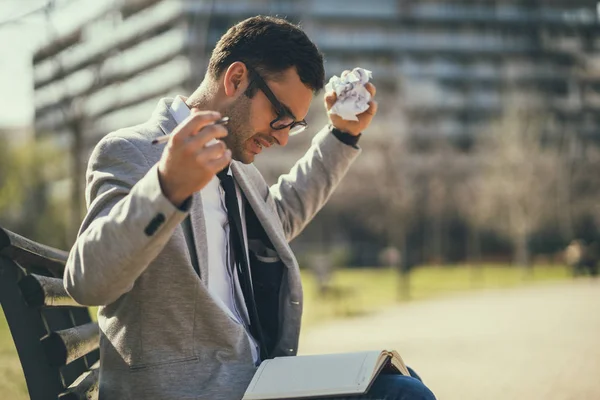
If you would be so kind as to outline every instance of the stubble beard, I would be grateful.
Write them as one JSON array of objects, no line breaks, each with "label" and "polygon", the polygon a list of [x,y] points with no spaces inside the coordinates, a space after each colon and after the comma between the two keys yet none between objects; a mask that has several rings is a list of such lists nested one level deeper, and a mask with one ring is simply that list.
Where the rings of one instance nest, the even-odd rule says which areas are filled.
[{"label": "stubble beard", "polygon": [[250,121],[250,99],[243,95],[221,113],[224,116],[229,116],[229,121],[227,127],[229,134],[223,140],[232,153],[232,159],[247,164],[254,162],[254,155],[250,154],[245,150],[244,146],[249,138],[253,136]]}]

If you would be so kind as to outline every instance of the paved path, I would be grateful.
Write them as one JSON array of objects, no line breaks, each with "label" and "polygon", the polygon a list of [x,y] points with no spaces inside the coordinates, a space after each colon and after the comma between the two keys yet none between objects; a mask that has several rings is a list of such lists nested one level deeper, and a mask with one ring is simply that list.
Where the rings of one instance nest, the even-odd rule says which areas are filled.
[{"label": "paved path", "polygon": [[440,400],[518,400],[588,400],[600,399],[600,280],[580,280],[556,284],[465,294],[448,298],[413,303],[392,308],[378,314],[349,320],[336,321],[316,327],[304,333],[300,345],[301,354],[354,351],[384,348],[397,349],[408,364],[415,368]]}]

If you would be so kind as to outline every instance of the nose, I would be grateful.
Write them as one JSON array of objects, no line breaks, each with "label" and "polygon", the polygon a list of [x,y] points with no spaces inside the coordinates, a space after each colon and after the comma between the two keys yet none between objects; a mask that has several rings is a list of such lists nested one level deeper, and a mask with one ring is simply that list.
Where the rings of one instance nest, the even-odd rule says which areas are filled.
[{"label": "nose", "polygon": [[280,130],[276,130],[272,131],[271,136],[273,136],[277,141],[280,146],[285,146],[287,143],[289,139],[289,128],[285,128],[287,129]]}]

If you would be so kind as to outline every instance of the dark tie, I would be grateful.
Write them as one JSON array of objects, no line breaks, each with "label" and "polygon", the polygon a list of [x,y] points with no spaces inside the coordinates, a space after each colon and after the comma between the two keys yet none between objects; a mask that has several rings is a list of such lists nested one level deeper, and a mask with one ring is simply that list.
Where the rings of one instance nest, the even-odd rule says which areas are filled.
[{"label": "dark tie", "polygon": [[258,343],[260,350],[261,360],[267,356],[267,352],[264,346],[263,336],[252,288],[249,264],[245,248],[241,219],[233,177],[227,174],[227,168],[217,174],[225,193],[225,200],[230,228],[230,241],[233,251],[234,261],[243,295],[250,321],[250,332]]}]

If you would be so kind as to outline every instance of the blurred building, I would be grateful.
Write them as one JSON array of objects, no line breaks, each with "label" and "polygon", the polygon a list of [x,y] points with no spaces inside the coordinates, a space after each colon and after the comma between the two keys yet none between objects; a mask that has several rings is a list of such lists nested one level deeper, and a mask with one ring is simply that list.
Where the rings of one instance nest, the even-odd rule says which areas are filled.
[{"label": "blurred building", "polygon": [[[90,148],[110,130],[145,121],[161,96],[191,93],[203,78],[209,53],[218,39],[231,25],[249,16],[260,14],[279,15],[300,23],[325,54],[327,77],[358,65],[373,70],[381,110],[370,137],[382,137],[402,131],[424,138],[444,136],[462,142],[486,130],[488,124],[508,106],[549,113],[555,117],[554,131],[575,133],[584,141],[600,137],[600,60],[598,56],[600,27],[595,3],[585,0],[442,1],[390,0],[204,0],[127,0],[107,3],[106,10],[91,21],[82,21],[80,28],[65,36],[53,38],[34,54],[35,122],[37,135],[51,134],[75,152],[73,171],[80,171]],[[81,178],[75,178],[75,187],[82,187]]]},{"label": "blurred building", "polygon": [[129,0],[117,4],[109,3],[105,12],[64,37],[55,38],[36,53],[33,59],[35,75],[36,128],[39,133],[66,134],[74,127],[82,125],[90,141],[114,128],[143,120],[160,95],[190,92],[199,84],[205,71],[206,59],[217,39],[234,23],[248,16],[259,14],[281,15],[301,24],[326,55],[328,76],[358,65],[372,70],[381,93],[399,93],[410,119],[409,129],[424,135],[451,135],[476,134],[490,117],[502,110],[509,92],[511,102],[526,108],[550,109],[564,123],[582,133],[594,135],[598,130],[600,99],[597,93],[600,70],[596,54],[600,27],[594,3],[582,0],[520,1],[462,1],[451,4],[445,1],[357,0],[252,0],[188,1]]}]

